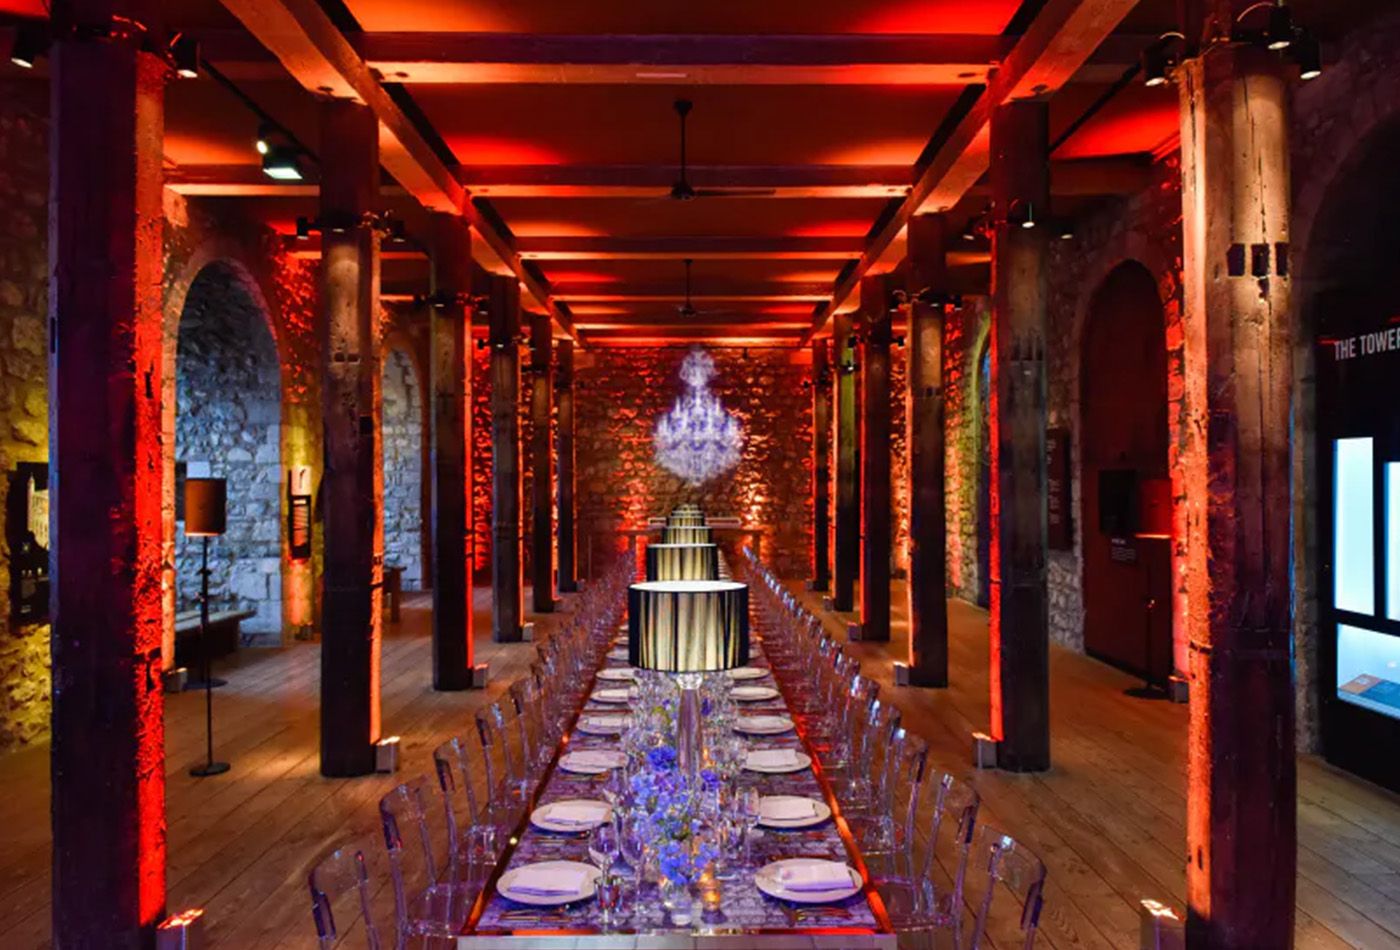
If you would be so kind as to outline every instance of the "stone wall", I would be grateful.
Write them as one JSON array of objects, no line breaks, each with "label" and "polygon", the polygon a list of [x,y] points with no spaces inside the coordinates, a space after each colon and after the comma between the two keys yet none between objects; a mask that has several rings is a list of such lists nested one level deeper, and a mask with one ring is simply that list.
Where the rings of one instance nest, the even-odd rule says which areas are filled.
[{"label": "stone wall", "polygon": [[693,489],[658,466],[653,459],[652,433],[657,418],[671,407],[682,386],[677,373],[686,348],[621,348],[585,350],[577,356],[576,412],[578,429],[577,476],[580,562],[587,566],[591,550],[594,564],[625,546],[616,529],[643,526],[649,516],[663,514],[680,501],[697,501],[713,514],[738,516],[747,524],[763,525],[770,531],[763,553],[786,576],[805,576],[810,566],[811,514],[811,393],[804,385],[810,375],[810,352],[772,348],[710,348],[718,372],[710,388],[745,427],[745,439],[740,463],[730,474]]},{"label": "stone wall", "polygon": [[984,353],[990,326],[989,298],[983,296],[966,298],[962,309],[947,315],[943,359],[945,394],[945,496],[948,588],[952,595],[976,604],[983,579],[978,551],[980,459],[989,451],[984,433],[987,407],[979,386],[979,365]]},{"label": "stone wall", "polygon": [[[0,467],[8,491],[17,462],[48,462],[47,393],[47,337],[46,330],[48,265],[46,253],[47,215],[47,88],[33,81],[4,81],[0,83]],[[0,531],[0,750],[30,742],[47,735],[50,706],[49,627],[47,623],[16,624],[12,614],[9,533]]]},{"label": "stone wall", "polygon": [[[283,618],[279,540],[281,532],[280,409],[279,360],[264,312],[237,269],[217,261],[202,269],[190,288],[180,320],[176,366],[176,459],[190,477],[217,477],[227,480],[227,533],[210,541],[210,609],[254,609],[257,615],[243,622],[242,631],[273,643],[280,642]],[[176,611],[198,609],[202,539],[187,538],[182,524],[176,524]]]},{"label": "stone wall", "polygon": [[424,524],[422,462],[426,448],[422,416],[423,404],[419,376],[409,355],[401,349],[391,349],[383,354],[383,456],[384,482],[383,512],[385,564],[402,566],[404,590],[418,590],[423,588],[423,550]]}]

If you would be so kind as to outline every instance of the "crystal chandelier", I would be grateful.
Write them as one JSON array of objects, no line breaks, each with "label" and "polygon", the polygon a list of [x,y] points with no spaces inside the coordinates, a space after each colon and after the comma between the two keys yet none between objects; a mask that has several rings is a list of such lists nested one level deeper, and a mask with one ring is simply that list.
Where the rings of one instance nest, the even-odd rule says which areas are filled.
[{"label": "crystal chandelier", "polygon": [[657,421],[654,438],[656,462],[692,486],[697,486],[726,472],[738,463],[743,440],[742,425],[723,408],[719,399],[709,391],[709,382],[716,374],[714,360],[705,350],[695,348],[687,355],[681,366],[680,375],[688,390],[676,399],[671,410]]}]

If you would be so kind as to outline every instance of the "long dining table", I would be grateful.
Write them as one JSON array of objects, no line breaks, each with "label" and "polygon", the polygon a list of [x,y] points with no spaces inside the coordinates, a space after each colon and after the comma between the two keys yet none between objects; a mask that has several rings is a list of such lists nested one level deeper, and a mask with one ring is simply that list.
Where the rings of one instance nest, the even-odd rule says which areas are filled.
[{"label": "long dining table", "polygon": [[[718,911],[706,912],[684,925],[672,924],[653,886],[636,897],[629,893],[606,931],[601,925],[600,912],[593,898],[561,906],[539,907],[514,902],[496,890],[496,882],[507,872],[540,861],[589,861],[587,833],[557,834],[534,827],[528,816],[536,807],[561,800],[602,799],[603,776],[574,775],[558,766],[565,752],[620,749],[620,738],[578,731],[582,718],[618,714],[627,708],[595,701],[591,695],[555,750],[521,822],[479,896],[458,939],[459,950],[550,948],[774,948],[845,948],[867,950],[896,947],[896,938],[877,892],[814,751],[797,731],[750,738],[750,750],[791,748],[807,752],[813,764],[802,771],[784,774],[743,772],[740,782],[756,786],[762,795],[794,795],[825,801],[833,816],[818,826],[786,831],[763,826],[752,842],[753,864],[736,879],[724,882]],[[862,887],[845,900],[807,904],[791,903],[764,895],[755,884],[753,871],[767,863],[790,858],[841,860],[861,874]],[[768,701],[741,704],[744,715],[791,715],[787,696],[805,684],[778,680],[763,654],[761,630],[755,629],[749,665],[768,670],[766,677],[745,683],[776,686],[780,695]],[[601,668],[627,666],[622,650],[611,648]],[[625,646],[625,625],[614,647]],[[595,678],[595,688],[617,684]]]}]

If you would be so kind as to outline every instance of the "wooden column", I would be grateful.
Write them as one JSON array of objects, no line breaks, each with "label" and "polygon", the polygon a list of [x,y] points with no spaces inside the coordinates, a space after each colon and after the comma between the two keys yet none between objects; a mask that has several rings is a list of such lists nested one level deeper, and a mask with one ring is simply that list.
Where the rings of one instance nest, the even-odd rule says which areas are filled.
[{"label": "wooden column", "polygon": [[836,360],[835,403],[833,430],[836,476],[835,481],[834,578],[831,609],[848,612],[854,608],[855,581],[859,570],[860,548],[859,454],[858,379],[853,322],[851,314],[836,314],[833,320],[833,353]]},{"label": "wooden column", "polygon": [[557,431],[557,501],[558,589],[562,592],[577,592],[577,555],[575,526],[575,485],[574,348],[572,340],[564,339],[557,344],[557,374],[555,396]]},{"label": "wooden column", "polygon": [[532,314],[530,318],[530,359],[532,432],[531,447],[532,475],[532,529],[531,534],[532,608],[535,613],[550,613],[555,609],[553,546],[554,541],[553,518],[554,491],[553,428],[552,325],[549,314]]},{"label": "wooden column", "polygon": [[830,533],[831,479],[831,459],[832,371],[829,341],[823,339],[812,342],[812,388],[813,402],[812,413],[813,435],[813,558],[811,590],[824,591],[830,587],[831,579]]},{"label": "wooden column", "polygon": [[[63,947],[149,947],[166,905],[165,741],[162,688],[161,522],[162,156],[164,63],[132,42],[65,38],[55,42],[51,56],[50,374],[50,547],[53,686],[51,761],[53,858],[52,921],[54,944]],[[58,2],[54,15],[108,23],[114,4]]]},{"label": "wooden column", "polygon": [[908,684],[932,687],[948,686],[944,400],[943,367],[945,308],[949,288],[945,254],[947,224],[943,215],[930,214],[913,217],[908,228],[909,274],[907,288],[910,302],[905,399],[910,552],[907,591],[909,621]]},{"label": "wooden column", "polygon": [[326,100],[321,113],[322,141],[337,143],[321,167],[320,214],[323,225],[321,283],[324,358],[323,407],[325,465],[321,492],[325,526],[324,591],[321,661],[321,772],[328,776],[352,776],[374,772],[375,745],[381,734],[379,676],[383,565],[381,430],[381,377],[379,353],[379,235],[362,217],[376,208],[379,192],[378,121],[367,107],[351,100]]},{"label": "wooden column", "polygon": [[522,485],[521,463],[519,342],[521,326],[518,280],[510,276],[491,275],[487,281],[487,304],[489,326],[492,432],[492,553],[493,639],[497,642],[518,642],[523,638]]},{"label": "wooden column", "polygon": [[451,691],[485,684],[485,667],[476,668],[473,637],[472,438],[472,263],[469,228],[460,217],[445,212],[431,215],[433,297],[428,312],[431,334],[432,548],[433,621],[432,625],[433,689]]},{"label": "wooden column", "polygon": [[1015,771],[1044,770],[1050,765],[1048,653],[1046,494],[1047,482],[1045,451],[1047,385],[1045,357],[1048,231],[1044,225],[1025,229],[1022,224],[1030,214],[1043,220],[1048,208],[1047,104],[1027,101],[998,107],[992,119],[990,179],[995,220],[992,259],[993,326],[993,505],[990,703],[992,735],[998,742],[998,766]]},{"label": "wooden column", "polygon": [[862,336],[861,361],[861,513],[862,553],[860,565],[860,640],[885,641],[890,639],[891,535],[891,404],[890,377],[891,315],[893,282],[888,274],[866,276],[861,282]]},{"label": "wooden column", "polygon": [[[1184,63],[1177,74],[1181,102],[1187,431],[1196,434],[1186,451],[1190,703],[1188,747],[1188,940],[1194,948],[1290,947],[1294,930],[1297,837],[1294,699],[1291,671],[1289,406],[1291,373],[1290,288],[1287,265],[1290,210],[1289,93],[1280,56],[1261,49],[1220,45]],[[1216,22],[1231,23],[1244,4],[1207,4]]]}]

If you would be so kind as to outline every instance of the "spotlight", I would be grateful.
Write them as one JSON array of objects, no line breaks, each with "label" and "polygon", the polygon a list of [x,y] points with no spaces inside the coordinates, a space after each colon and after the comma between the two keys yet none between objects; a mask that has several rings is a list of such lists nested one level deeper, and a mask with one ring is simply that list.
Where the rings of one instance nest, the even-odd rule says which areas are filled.
[{"label": "spotlight", "polygon": [[1033,206],[1031,203],[1027,202],[1023,204],[1024,210],[1024,217],[1020,219],[1019,224],[1024,229],[1032,229],[1036,227]]},{"label": "spotlight", "polygon": [[275,180],[284,181],[302,181],[304,176],[296,149],[285,145],[275,145],[270,147],[264,156],[262,166],[264,174]]},{"label": "spotlight", "polygon": [[197,78],[199,74],[200,47],[198,41],[186,34],[176,34],[170,45],[170,52],[176,73],[179,77],[189,79]]},{"label": "spotlight", "polygon": [[1265,36],[1268,48],[1277,51],[1288,48],[1294,40],[1294,33],[1290,9],[1280,1],[1270,9],[1267,30]]},{"label": "spotlight", "polygon": [[1060,225],[1058,236],[1060,240],[1068,241],[1074,239],[1074,233],[1072,225],[1067,222]]},{"label": "spotlight", "polygon": [[1159,42],[1147,48],[1142,55],[1142,67],[1145,85],[1149,87],[1155,87],[1164,85],[1168,82],[1167,72],[1169,64],[1166,48]]},{"label": "spotlight", "polygon": [[1300,78],[1304,80],[1316,79],[1322,73],[1320,41],[1309,33],[1302,33],[1297,38],[1291,50],[1292,54],[1300,69]]},{"label": "spotlight", "polygon": [[33,24],[17,27],[13,45],[10,54],[10,61],[16,66],[27,69],[32,69],[37,61],[47,50],[48,40],[46,32]]},{"label": "spotlight", "polygon": [[309,239],[312,228],[312,222],[306,216],[298,216],[296,220],[296,230],[295,235],[297,240],[305,241]]},{"label": "spotlight", "polygon": [[256,151],[261,155],[267,155],[270,149],[273,136],[275,131],[271,124],[264,122],[259,124],[255,145]]}]

